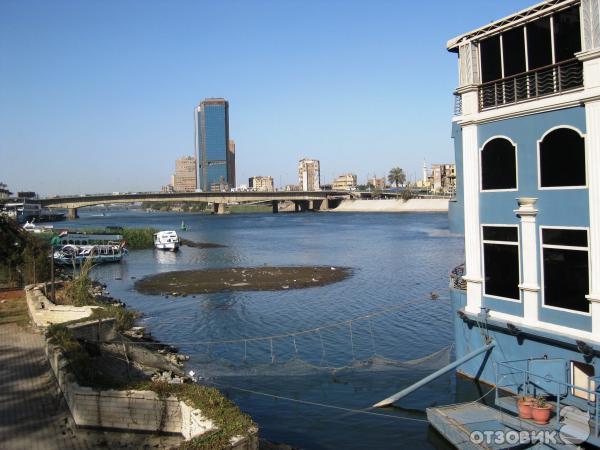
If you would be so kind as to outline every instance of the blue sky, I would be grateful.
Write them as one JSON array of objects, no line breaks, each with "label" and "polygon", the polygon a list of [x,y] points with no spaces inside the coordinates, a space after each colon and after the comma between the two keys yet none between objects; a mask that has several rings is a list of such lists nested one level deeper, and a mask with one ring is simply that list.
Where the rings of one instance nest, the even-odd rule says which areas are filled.
[{"label": "blue sky", "polygon": [[194,107],[205,97],[222,96],[230,101],[230,136],[236,141],[238,185],[253,175],[272,175],[278,185],[297,182],[297,161],[305,156],[321,160],[322,182],[329,182],[340,173],[355,172],[363,184],[368,176],[385,176],[391,167],[402,166],[410,177],[419,176],[422,163],[454,161],[450,131],[453,92],[457,82],[456,56],[445,51],[446,40],[535,3],[523,0],[352,1],[348,0],[190,1],[112,0],[60,1],[0,0],[0,177],[13,191],[28,189],[48,195],[71,193],[156,190],[169,182],[176,158],[194,152]]}]

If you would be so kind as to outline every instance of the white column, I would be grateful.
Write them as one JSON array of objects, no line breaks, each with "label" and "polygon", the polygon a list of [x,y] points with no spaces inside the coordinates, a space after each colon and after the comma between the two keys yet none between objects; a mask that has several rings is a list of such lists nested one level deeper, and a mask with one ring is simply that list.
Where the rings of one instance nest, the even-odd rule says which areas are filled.
[{"label": "white column", "polygon": [[522,292],[522,298],[524,314],[524,320],[526,324],[535,325],[538,321],[539,297],[539,292],[540,288],[538,278],[536,222],[536,216],[538,212],[535,208],[536,198],[530,198],[524,197],[516,199],[520,208],[514,211],[517,216],[521,219],[521,235],[520,244],[522,255],[522,283],[518,286]]},{"label": "white column", "polygon": [[589,219],[590,231],[589,235],[590,269],[590,293],[588,297],[591,303],[592,325],[592,331],[596,337],[600,337],[600,101],[593,101],[585,104],[586,118],[586,161],[588,181],[589,201]]},{"label": "white column", "polygon": [[465,241],[466,275],[462,277],[467,281],[467,311],[479,314],[482,303],[481,250],[479,216],[479,152],[477,138],[477,125],[468,125],[463,127],[462,141],[463,149],[464,208],[465,221]]}]

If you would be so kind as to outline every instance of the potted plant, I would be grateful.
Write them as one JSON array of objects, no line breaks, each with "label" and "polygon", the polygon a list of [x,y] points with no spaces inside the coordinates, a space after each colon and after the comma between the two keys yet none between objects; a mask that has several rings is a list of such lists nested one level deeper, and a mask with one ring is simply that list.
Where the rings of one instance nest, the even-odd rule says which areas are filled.
[{"label": "potted plant", "polygon": [[548,403],[544,397],[540,396],[532,405],[532,417],[535,422],[539,424],[544,425],[548,423],[551,414],[552,406]]},{"label": "potted plant", "polygon": [[525,419],[532,419],[532,406],[535,400],[534,398],[528,395],[523,395],[518,397],[518,405],[519,417]]}]

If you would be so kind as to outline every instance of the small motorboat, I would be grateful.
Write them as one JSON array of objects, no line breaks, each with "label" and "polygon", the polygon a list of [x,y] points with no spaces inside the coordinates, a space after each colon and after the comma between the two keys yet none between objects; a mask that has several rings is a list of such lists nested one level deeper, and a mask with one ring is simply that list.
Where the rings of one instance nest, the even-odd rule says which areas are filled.
[{"label": "small motorboat", "polygon": [[154,244],[156,249],[162,250],[177,251],[180,246],[180,241],[178,236],[175,231],[169,230],[171,231],[161,231],[155,234],[154,235]]}]

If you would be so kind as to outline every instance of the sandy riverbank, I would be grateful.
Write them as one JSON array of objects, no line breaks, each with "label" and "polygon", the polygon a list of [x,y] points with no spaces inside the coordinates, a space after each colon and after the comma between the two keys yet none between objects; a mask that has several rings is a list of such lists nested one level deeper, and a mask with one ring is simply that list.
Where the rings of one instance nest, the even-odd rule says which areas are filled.
[{"label": "sandy riverbank", "polygon": [[351,275],[350,268],[322,266],[310,266],[308,267],[269,267],[216,269],[177,271],[148,276],[136,282],[135,287],[139,292],[152,295],[182,295],[219,292],[226,291],[268,291],[294,289],[322,286],[341,281]]},{"label": "sandy riverbank", "polygon": [[411,199],[406,201],[399,199],[356,200],[342,200],[339,206],[331,210],[334,212],[448,212],[449,199]]}]

